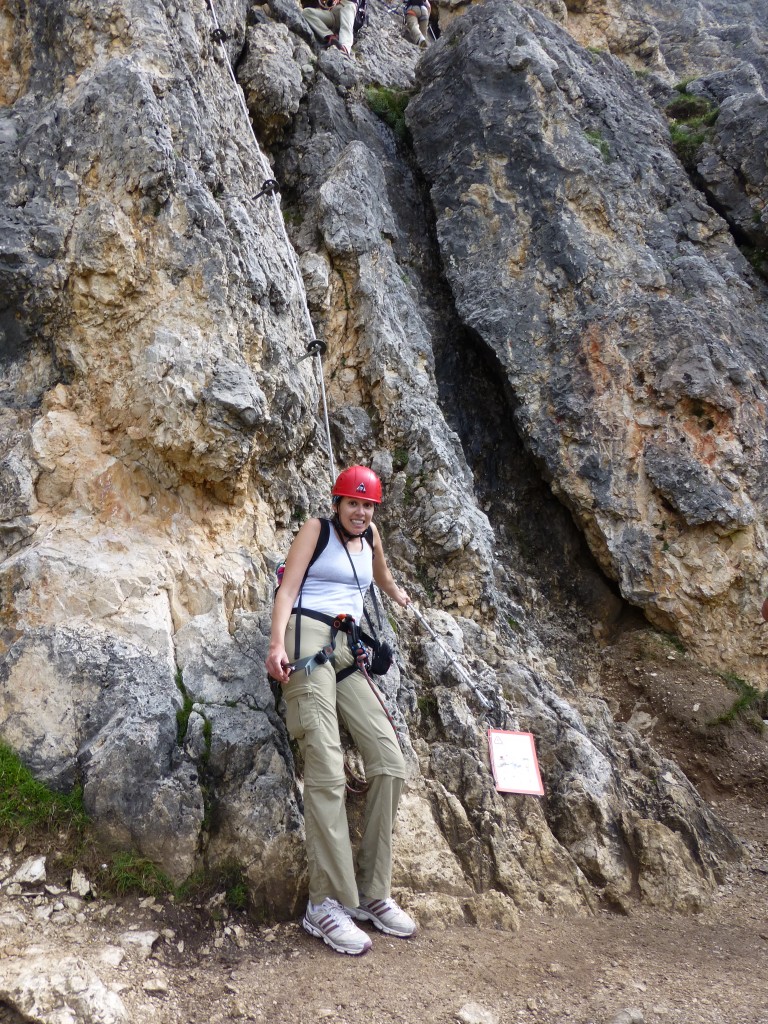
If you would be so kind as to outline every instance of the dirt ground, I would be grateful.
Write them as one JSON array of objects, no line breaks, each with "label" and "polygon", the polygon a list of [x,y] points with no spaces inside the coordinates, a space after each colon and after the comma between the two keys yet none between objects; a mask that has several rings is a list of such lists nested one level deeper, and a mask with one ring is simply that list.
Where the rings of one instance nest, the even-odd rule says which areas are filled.
[{"label": "dirt ground", "polygon": [[423,932],[410,941],[374,936],[373,952],[361,958],[341,957],[306,935],[296,923],[248,933],[246,948],[194,956],[165,970],[172,989],[163,999],[148,999],[136,985],[122,993],[136,1019],[189,1024],[250,1020],[305,1024],[317,1021],[341,1024],[448,1024],[453,1021],[546,1024],[652,1024],[768,1024],[768,918],[765,911],[768,882],[768,822],[765,809],[729,803],[720,808],[742,838],[754,845],[750,859],[719,892],[711,908],[694,918],[641,911],[627,917],[605,913],[589,919],[524,918],[520,931],[513,934],[468,928]]},{"label": "dirt ground", "polygon": [[[625,917],[605,911],[590,917],[562,918],[523,916],[520,930],[514,933],[473,928],[429,929],[406,941],[373,934],[373,950],[362,958],[340,956],[303,932],[298,922],[258,928],[236,914],[214,921],[204,908],[180,908],[165,900],[135,899],[100,907],[96,901],[78,924],[55,932],[57,954],[71,953],[99,966],[99,976],[123,1001],[134,1024],[225,1024],[241,1020],[305,1024],[452,1024],[657,1024],[768,1024],[768,741],[757,725],[713,726],[714,719],[733,704],[734,692],[714,673],[706,678],[680,653],[647,631],[626,636],[604,652],[601,686],[615,713],[626,721],[633,713],[661,750],[677,759],[745,845],[745,856],[702,914],[685,916],[640,909]],[[13,907],[29,919],[12,941],[0,939],[0,955],[18,958],[50,947],[53,925],[36,926],[32,903],[14,898]],[[153,930],[161,935],[150,958],[129,955],[113,967],[104,962],[103,951],[120,946],[120,934]],[[0,1023],[17,1024],[21,1019],[0,1002]],[[1,896],[0,919],[12,901]]]}]

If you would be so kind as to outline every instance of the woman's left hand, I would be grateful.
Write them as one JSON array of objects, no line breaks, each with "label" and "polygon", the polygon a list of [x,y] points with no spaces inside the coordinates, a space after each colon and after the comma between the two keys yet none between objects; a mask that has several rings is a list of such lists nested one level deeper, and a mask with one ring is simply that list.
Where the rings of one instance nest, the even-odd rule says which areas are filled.
[{"label": "woman's left hand", "polygon": [[389,595],[396,603],[402,607],[407,607],[408,604],[411,603],[411,599],[407,592],[402,587],[397,587]]}]

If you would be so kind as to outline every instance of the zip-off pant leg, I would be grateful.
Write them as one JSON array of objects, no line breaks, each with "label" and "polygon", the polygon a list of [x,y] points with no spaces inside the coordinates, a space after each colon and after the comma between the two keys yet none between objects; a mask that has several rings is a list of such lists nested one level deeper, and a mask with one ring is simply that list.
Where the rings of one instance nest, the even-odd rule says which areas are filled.
[{"label": "zip-off pant leg", "polygon": [[[392,726],[365,678],[358,671],[336,686],[335,669],[330,663],[316,668],[309,677],[300,672],[283,687],[287,710],[286,722],[290,735],[298,742],[304,761],[304,790],[305,824],[311,900],[315,904],[330,896],[347,906],[358,906],[359,891],[370,897],[387,898],[391,884],[392,832],[406,767]],[[356,879],[345,807],[346,794],[342,747],[339,736],[337,708],[362,756],[370,785],[367,797],[363,837],[358,855],[359,875]],[[313,654],[329,641],[330,627],[302,616],[300,657]],[[336,668],[353,664],[345,634],[338,634],[336,642]],[[293,616],[286,632],[286,648],[291,656],[294,650],[295,620]]]},{"label": "zip-off pant leg", "polygon": [[339,42],[350,51],[353,44],[353,33],[354,21],[357,8],[353,0],[343,0],[340,4],[329,10],[324,10],[316,8],[305,8],[301,12],[317,37],[323,42],[330,34],[338,34]]},{"label": "zip-off pant leg", "polygon": [[409,6],[406,12],[405,23],[405,36],[412,42],[416,44],[428,44],[429,40],[429,9],[424,5],[413,4]]},{"label": "zip-off pant leg", "polygon": [[[406,773],[406,767],[393,726],[364,676],[357,672],[337,684],[337,704],[342,718],[363,759],[368,787],[362,837],[357,856],[357,880],[359,893],[370,898],[388,898],[391,886],[393,832],[398,805]],[[352,662],[351,652],[346,648],[344,661]],[[337,667],[345,667],[340,662],[337,656]]]},{"label": "zip-off pant leg", "polygon": [[301,11],[304,18],[310,26],[317,38],[323,41],[330,35],[336,33],[338,29],[337,17],[334,9],[330,10],[325,10],[317,8],[306,8]]},{"label": "zip-off pant leg", "polygon": [[341,4],[334,10],[339,10],[339,25],[338,30],[339,42],[351,53],[354,40],[354,22],[357,10],[356,3],[352,0],[341,0]]}]

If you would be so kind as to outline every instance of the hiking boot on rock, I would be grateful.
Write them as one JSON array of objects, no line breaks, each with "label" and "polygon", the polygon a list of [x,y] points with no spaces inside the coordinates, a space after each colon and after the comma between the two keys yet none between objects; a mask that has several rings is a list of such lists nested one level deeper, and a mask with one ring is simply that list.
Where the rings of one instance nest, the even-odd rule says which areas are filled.
[{"label": "hiking boot on rock", "polygon": [[372,943],[369,937],[356,926],[340,903],[330,898],[326,898],[316,906],[309,901],[302,924],[305,930],[310,934],[321,939],[337,952],[353,955],[362,955],[372,948]]},{"label": "hiking boot on rock", "polygon": [[356,920],[367,920],[384,933],[394,936],[406,938],[412,936],[417,930],[416,922],[404,911],[397,904],[392,898],[384,899],[369,898],[361,897],[358,908],[348,908],[347,913]]}]

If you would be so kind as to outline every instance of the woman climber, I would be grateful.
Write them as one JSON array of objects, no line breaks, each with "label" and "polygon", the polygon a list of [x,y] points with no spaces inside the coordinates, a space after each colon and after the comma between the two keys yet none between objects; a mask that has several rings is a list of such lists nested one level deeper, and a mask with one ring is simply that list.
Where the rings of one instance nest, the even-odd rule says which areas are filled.
[{"label": "woman climber", "polygon": [[[375,472],[363,466],[354,466],[341,472],[332,489],[334,515],[329,527],[315,517],[304,523],[290,548],[273,609],[270,645],[265,665],[271,677],[283,685],[288,733],[298,742],[304,763],[304,809],[310,897],[302,924],[310,934],[320,938],[338,952],[359,955],[371,949],[371,939],[353,921],[368,921],[387,934],[404,938],[413,935],[417,925],[391,898],[392,834],[406,768],[392,723],[366,672],[360,666],[361,648],[354,649],[366,591],[372,580],[399,606],[408,606],[410,595],[396,584],[387,565],[378,531],[372,520],[375,507],[381,503],[381,483]],[[346,816],[344,757],[339,735],[339,715],[363,758],[368,787],[362,837],[355,865]]]}]

